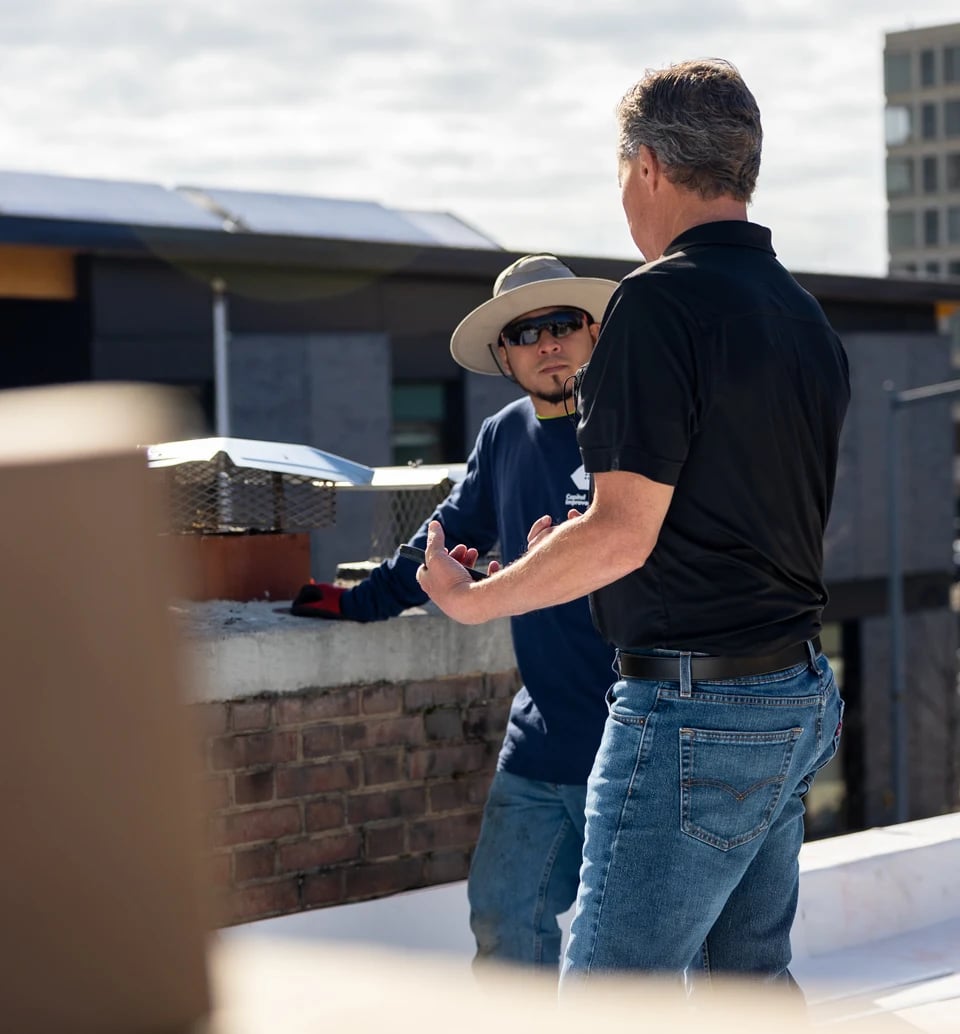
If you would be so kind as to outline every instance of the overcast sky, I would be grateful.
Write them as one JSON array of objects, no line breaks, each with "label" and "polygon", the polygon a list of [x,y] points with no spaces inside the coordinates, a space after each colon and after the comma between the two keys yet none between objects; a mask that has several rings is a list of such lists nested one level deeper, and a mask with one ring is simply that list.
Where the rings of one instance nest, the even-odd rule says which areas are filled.
[{"label": "overcast sky", "polygon": [[956,0],[730,0],[668,0],[660,5],[633,0],[25,0],[0,7],[0,141],[0,168],[188,185],[232,187],[378,201],[387,205],[452,211],[510,249],[633,258],[616,187],[614,103],[648,67],[696,56],[725,56],[738,66],[759,101],[765,129],[764,158],[751,218],[772,226],[779,256],[793,270],[882,274],[886,270],[882,61],[884,32],[960,21]]}]

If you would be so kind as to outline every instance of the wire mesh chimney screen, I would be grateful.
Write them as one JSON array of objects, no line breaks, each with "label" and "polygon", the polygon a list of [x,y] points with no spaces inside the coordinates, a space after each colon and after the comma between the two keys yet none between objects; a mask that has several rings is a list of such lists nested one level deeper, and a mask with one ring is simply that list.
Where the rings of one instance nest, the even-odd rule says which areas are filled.
[{"label": "wire mesh chimney screen", "polygon": [[386,490],[377,493],[371,540],[371,559],[382,559],[392,556],[398,546],[408,541],[435,509],[449,494],[455,484],[452,480],[445,478],[437,484],[412,486],[407,488]]},{"label": "wire mesh chimney screen", "polygon": [[164,478],[169,507],[169,531],[182,533],[279,532],[302,532],[334,525],[336,514],[336,490],[334,482],[298,475],[237,466],[225,452],[219,452],[209,460],[182,463],[153,469],[155,476]]}]

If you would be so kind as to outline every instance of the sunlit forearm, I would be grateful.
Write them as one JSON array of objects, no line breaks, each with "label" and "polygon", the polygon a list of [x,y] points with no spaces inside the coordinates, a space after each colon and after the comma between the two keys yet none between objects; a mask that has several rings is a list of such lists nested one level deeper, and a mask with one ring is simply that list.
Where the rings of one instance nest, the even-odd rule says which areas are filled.
[{"label": "sunlit forearm", "polygon": [[582,517],[563,523],[538,539],[528,553],[483,582],[472,582],[445,552],[440,526],[432,527],[427,547],[428,569],[421,568],[418,577],[423,588],[444,612],[459,622],[474,624],[568,602],[590,593],[642,566],[654,545],[673,490],[636,475],[616,473],[599,476],[594,502]]}]

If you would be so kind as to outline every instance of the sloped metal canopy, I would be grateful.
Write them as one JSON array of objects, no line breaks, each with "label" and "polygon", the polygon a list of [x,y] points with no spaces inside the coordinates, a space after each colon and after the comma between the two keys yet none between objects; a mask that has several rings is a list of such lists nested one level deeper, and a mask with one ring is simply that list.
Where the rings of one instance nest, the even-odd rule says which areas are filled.
[{"label": "sloped metal canopy", "polygon": [[479,248],[486,249],[501,250],[500,246],[493,240],[457,216],[447,212],[401,209],[397,210],[403,217],[428,234],[434,243],[451,247]]},{"label": "sloped metal canopy", "polygon": [[390,491],[400,491],[432,488],[447,482],[454,484],[464,479],[467,467],[465,463],[458,464],[426,464],[399,466],[385,466],[373,468],[373,476],[370,482],[349,485],[338,484],[337,488],[352,489]]},{"label": "sloped metal canopy", "polygon": [[152,468],[173,466],[177,464],[210,461],[220,453],[225,453],[235,466],[252,468],[334,482],[339,486],[344,485],[358,486],[371,484],[374,477],[374,469],[328,452],[305,445],[225,437],[205,438],[155,444],[147,447],[148,465]]},{"label": "sloped metal canopy", "polygon": [[8,171],[0,171],[0,215],[89,222],[221,231],[222,220],[173,191],[155,183],[105,180],[68,176]]},{"label": "sloped metal canopy", "polygon": [[333,239],[363,242],[502,250],[496,242],[449,212],[400,210],[371,201],[188,185],[166,186],[158,183],[115,180],[0,169],[0,217],[38,219],[80,224],[209,231],[225,235],[265,234],[310,239]]},{"label": "sloped metal canopy", "polygon": [[199,203],[205,198],[210,205],[248,232],[305,237],[315,237],[423,244],[435,243],[433,237],[394,211],[374,202],[324,198],[312,196],[251,191],[200,186],[185,186],[177,189]]}]

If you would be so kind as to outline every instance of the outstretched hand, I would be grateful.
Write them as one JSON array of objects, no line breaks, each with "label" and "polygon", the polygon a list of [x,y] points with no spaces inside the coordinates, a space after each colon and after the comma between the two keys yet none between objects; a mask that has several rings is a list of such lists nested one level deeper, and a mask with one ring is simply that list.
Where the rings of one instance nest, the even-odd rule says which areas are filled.
[{"label": "outstretched hand", "polygon": [[[474,548],[459,544],[449,551],[445,547],[443,528],[436,520],[429,523],[424,564],[417,570],[417,580],[421,587],[444,613],[458,621],[468,624],[480,623],[485,619],[477,613],[473,600],[473,588],[476,584],[466,570],[466,566],[472,566],[476,561],[479,552]],[[499,569],[499,565],[492,561],[489,574]]]},{"label": "outstretched hand", "polygon": [[[527,540],[528,551],[546,540],[560,525],[554,525],[551,515],[545,515],[533,523],[528,533]],[[567,515],[568,520],[576,519],[582,516],[582,512],[571,507]]]}]

